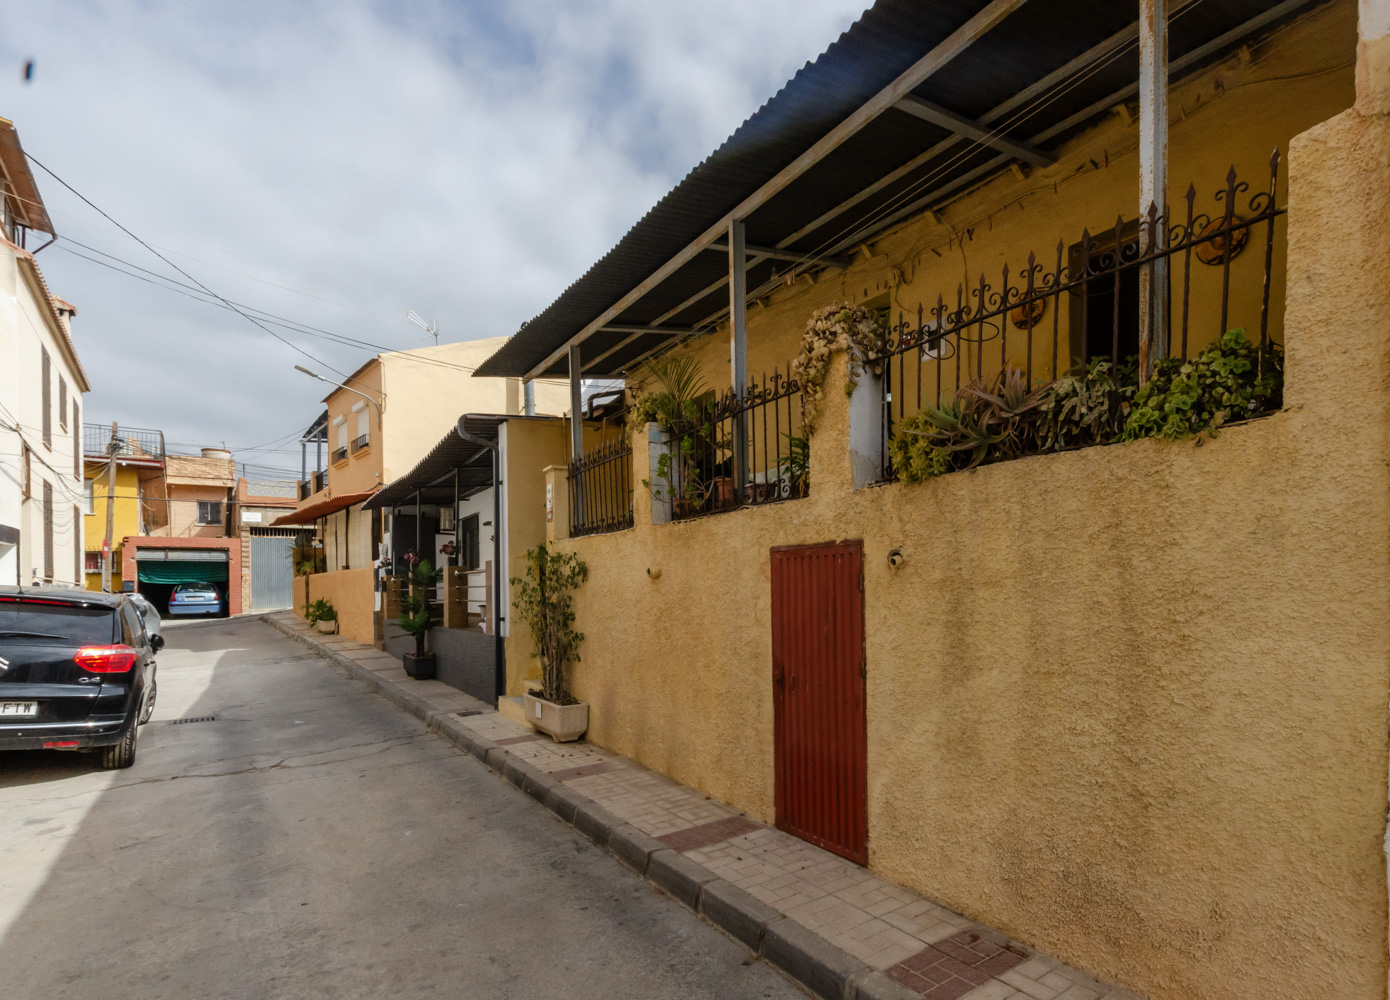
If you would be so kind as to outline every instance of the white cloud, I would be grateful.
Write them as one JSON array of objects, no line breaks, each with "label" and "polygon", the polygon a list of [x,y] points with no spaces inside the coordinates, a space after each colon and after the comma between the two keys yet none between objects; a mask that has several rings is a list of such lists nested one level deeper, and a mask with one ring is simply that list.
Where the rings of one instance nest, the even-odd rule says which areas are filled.
[{"label": "white cloud", "polygon": [[[208,3],[12,0],[0,12],[0,115],[13,119],[28,150],[144,239],[190,256],[171,258],[222,294],[307,323],[393,348],[423,346],[418,329],[403,322],[407,306],[439,320],[446,340],[508,334],[550,302],[675,183],[859,14],[858,0],[705,0],[697,4],[626,0],[373,4],[362,1]],[[303,358],[234,315],[136,282],[54,248],[39,257],[54,290],[79,306],[75,337],[95,387],[86,404],[90,419],[162,428],[173,442],[246,446],[301,429],[313,417],[319,388],[291,370]],[[155,271],[162,266],[40,172],[36,172],[59,232]],[[286,333],[299,346],[344,372],[357,367],[366,353]],[[33,84],[20,83],[20,66],[31,57],[37,66]],[[296,468],[290,453],[247,458]],[[311,293],[309,298],[232,272]]]}]

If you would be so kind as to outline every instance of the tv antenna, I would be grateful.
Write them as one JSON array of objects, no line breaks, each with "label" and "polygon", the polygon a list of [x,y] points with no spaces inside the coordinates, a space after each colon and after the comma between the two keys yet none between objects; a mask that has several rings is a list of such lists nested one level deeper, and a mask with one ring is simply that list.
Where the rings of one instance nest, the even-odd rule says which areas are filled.
[{"label": "tv antenna", "polygon": [[437,320],[432,324],[423,318],[412,309],[408,310],[406,318],[410,321],[426,330],[427,335],[433,336],[435,345],[438,346],[438,325]]}]

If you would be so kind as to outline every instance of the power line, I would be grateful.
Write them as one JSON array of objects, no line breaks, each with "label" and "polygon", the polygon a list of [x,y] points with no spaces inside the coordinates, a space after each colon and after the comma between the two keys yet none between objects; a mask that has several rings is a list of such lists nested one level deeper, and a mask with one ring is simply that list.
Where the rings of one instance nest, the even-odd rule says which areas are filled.
[{"label": "power line", "polygon": [[145,242],[78,191],[32,155],[26,151],[26,157],[73,194],[135,241],[176,271],[257,327],[311,360],[345,377],[346,375],[296,345],[232,304]]}]

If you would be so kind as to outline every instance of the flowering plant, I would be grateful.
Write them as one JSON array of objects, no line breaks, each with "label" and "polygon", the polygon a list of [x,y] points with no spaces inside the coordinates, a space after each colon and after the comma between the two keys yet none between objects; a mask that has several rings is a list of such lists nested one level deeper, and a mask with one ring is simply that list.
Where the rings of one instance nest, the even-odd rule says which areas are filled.
[{"label": "flowering plant", "polygon": [[791,374],[801,383],[803,396],[803,421],[807,434],[814,430],[815,420],[824,391],[824,383],[832,353],[839,351],[848,351],[849,370],[845,386],[846,395],[852,394],[864,370],[864,360],[883,351],[886,333],[885,324],[877,315],[861,306],[840,303],[825,307],[813,313],[802,336],[800,352],[791,364]]},{"label": "flowering plant", "polygon": [[451,556],[455,553],[456,549],[455,543],[452,541],[447,541],[440,546],[440,552],[447,556]]}]

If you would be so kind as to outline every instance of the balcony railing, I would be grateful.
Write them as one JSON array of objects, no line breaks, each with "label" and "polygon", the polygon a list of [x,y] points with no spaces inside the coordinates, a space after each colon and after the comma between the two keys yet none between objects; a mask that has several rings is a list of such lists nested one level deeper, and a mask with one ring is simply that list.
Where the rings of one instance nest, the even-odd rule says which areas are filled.
[{"label": "balcony railing", "polygon": [[356,453],[367,447],[370,442],[370,437],[367,433],[354,439],[351,444],[351,452]]},{"label": "balcony railing", "polygon": [[569,465],[570,534],[576,536],[617,531],[633,527],[633,478],[631,441],[624,426],[618,426],[618,437],[598,445]]},{"label": "balcony railing", "polygon": [[[164,434],[159,430],[118,426],[117,456],[128,458],[162,460],[165,456]],[[111,437],[111,425],[83,423],[83,454],[89,456],[108,456]]]},{"label": "balcony railing", "polygon": [[[1276,206],[1280,154],[1275,150],[1267,177],[1239,214],[1237,203],[1251,188],[1231,167],[1211,213],[1197,212],[1197,187],[1189,185],[1180,222],[1173,224],[1152,205],[1145,219],[1126,223],[1122,218],[1104,235],[1084,231],[1071,247],[1059,240],[1047,268],[1032,253],[1018,274],[1004,265],[997,290],[982,273],[974,288],[956,287],[953,306],[940,294],[931,308],[919,308],[915,322],[900,315],[881,354],[865,363],[880,374],[883,390],[884,479],[898,478],[886,446],[897,430],[928,407],[939,408],[966,395],[990,392],[1002,373],[1014,373],[1027,391],[1043,387],[1069,373],[1083,374],[1088,363],[1106,362],[1115,382],[1138,386],[1143,319],[1139,316],[1141,283],[1157,290],[1155,324],[1159,348],[1149,365],[1165,356],[1187,360],[1237,326],[1249,332],[1260,377],[1280,348],[1271,339],[1271,286],[1278,220],[1287,210]],[[1252,255],[1233,268],[1231,263],[1244,252]]]},{"label": "balcony railing", "polygon": [[298,487],[299,499],[304,500],[325,488],[326,480],[326,473],[317,470],[310,478],[299,483]]},{"label": "balcony railing", "polygon": [[809,490],[809,450],[802,419],[802,388],[797,380],[774,372],[772,378],[748,386],[741,396],[731,391],[700,406],[696,417],[671,429],[665,458],[658,462],[657,497],[670,505],[671,520],[806,497]]},{"label": "balcony railing", "polygon": [[335,463],[345,460],[348,454],[348,450],[346,446],[334,450],[330,456],[330,462]]}]

